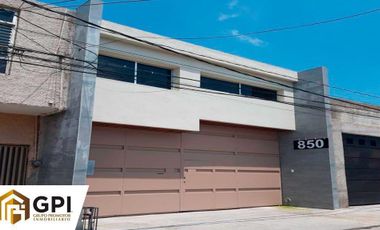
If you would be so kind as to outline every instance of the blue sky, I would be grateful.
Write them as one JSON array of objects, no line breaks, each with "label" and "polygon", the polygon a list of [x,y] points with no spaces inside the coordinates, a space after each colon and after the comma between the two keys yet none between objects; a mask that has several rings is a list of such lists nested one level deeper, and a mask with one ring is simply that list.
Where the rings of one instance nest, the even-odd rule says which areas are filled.
[{"label": "blue sky", "polygon": [[[380,0],[291,0],[287,1],[271,0],[155,0],[148,2],[108,5],[104,5],[104,19],[170,37],[224,35],[235,34],[291,25],[295,25],[343,16],[380,7]],[[193,43],[260,61],[299,71],[318,66],[326,66],[329,71],[330,85],[373,94],[380,95],[380,11],[373,14],[340,22],[308,28],[250,36],[215,40],[192,40]],[[358,95],[335,89],[331,89],[331,94],[335,96],[380,105],[380,99]],[[55,2],[52,0],[44,2]],[[80,3],[84,1],[74,1]]]}]

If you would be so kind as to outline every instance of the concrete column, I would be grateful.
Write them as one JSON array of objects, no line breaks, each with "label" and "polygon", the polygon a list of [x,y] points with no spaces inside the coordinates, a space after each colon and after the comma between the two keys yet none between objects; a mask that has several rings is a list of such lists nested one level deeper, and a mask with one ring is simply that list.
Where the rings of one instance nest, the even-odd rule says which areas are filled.
[{"label": "concrete column", "polygon": [[175,78],[174,77],[173,82],[176,84],[173,86],[178,87],[185,88],[196,89],[200,87],[201,72],[200,74],[199,70],[196,70],[186,67],[181,67],[173,71]]},{"label": "concrete column", "polygon": [[[96,77],[96,69],[91,74],[87,68],[84,73],[72,72],[69,84],[68,101],[68,106],[67,110],[61,113],[40,118],[40,133],[39,158],[42,162],[42,166],[39,168],[36,180],[36,184],[60,185],[79,184],[86,184],[86,176],[91,134],[94,96]],[[102,5],[96,4],[101,2],[101,0],[90,0],[77,9],[76,16],[87,21],[100,25],[102,14]],[[92,28],[88,27],[86,23],[76,22],[80,24],[76,28],[74,40],[78,44],[82,46],[86,44],[99,44],[100,34],[99,29]],[[74,45],[75,57],[82,60],[93,62],[93,66],[97,66],[96,60],[97,60],[98,46],[86,46],[86,49],[81,49]],[[87,63],[79,62],[75,64],[79,64],[85,66],[89,66]]]},{"label": "concrete column", "polygon": [[[285,132],[280,134],[280,148],[282,179],[282,186],[284,203],[296,206],[334,209],[339,207],[337,191],[337,177],[334,153],[334,138],[332,130],[332,124],[331,113],[328,109],[331,107],[322,103],[329,103],[329,100],[323,97],[307,93],[300,90],[294,90],[294,97],[306,100],[294,99],[295,103],[299,105],[323,107],[318,110],[297,106],[295,106],[296,131],[292,132]],[[310,91],[324,95],[329,95],[329,89],[322,84],[328,84],[327,70],[323,67],[300,72],[298,75],[300,81],[294,85],[295,87]],[[294,150],[293,145],[294,140],[312,139],[315,138],[329,138],[330,147],[325,149],[301,150]]]}]

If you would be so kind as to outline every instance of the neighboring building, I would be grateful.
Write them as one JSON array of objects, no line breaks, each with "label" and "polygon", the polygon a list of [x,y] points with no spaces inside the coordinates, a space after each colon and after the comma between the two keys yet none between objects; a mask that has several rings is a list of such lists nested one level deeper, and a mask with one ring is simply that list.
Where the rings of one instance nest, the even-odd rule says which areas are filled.
[{"label": "neighboring building", "polygon": [[[380,169],[380,142],[380,108],[354,102],[330,98],[324,98],[299,90],[295,90],[296,103],[311,106],[321,106],[321,102],[326,103],[322,111],[303,107],[296,107],[295,111],[296,119],[296,132],[282,133],[280,147],[283,193],[283,200],[285,204],[305,207],[326,208],[334,209],[347,207],[351,205],[373,204],[380,203],[380,179],[379,175]],[[327,72],[324,67],[299,73],[299,82],[294,86],[314,93],[329,96]],[[292,144],[295,140],[309,140],[316,138],[328,138],[329,144],[328,148],[304,150],[295,150]]]},{"label": "neighboring building", "polygon": [[[334,141],[334,148],[337,177],[337,190],[340,207],[345,207],[352,205],[380,204],[380,123],[379,112],[372,112],[363,113],[367,116],[361,116],[339,112],[333,112],[332,117]],[[354,107],[354,109],[349,109],[345,108],[343,111],[354,113],[359,113],[363,106],[353,106],[343,102],[337,104],[349,107]],[[342,108],[337,106],[332,106],[338,110],[342,110]],[[380,110],[380,106],[375,107],[371,106],[375,109]],[[365,107],[371,107],[369,104]]]},{"label": "neighboring building", "polygon": [[[0,184],[9,183],[23,184],[28,182],[35,169],[30,162],[37,159],[37,152],[39,121],[39,116],[62,112],[66,107],[66,98],[70,71],[64,71],[51,68],[55,66],[64,67],[64,60],[60,60],[57,55],[72,56],[72,48],[70,43],[64,40],[72,40],[73,34],[73,27],[71,23],[55,19],[49,17],[65,19],[52,13],[45,13],[48,18],[25,10],[19,10],[24,6],[20,0],[11,1],[0,1],[0,149],[1,169]],[[58,35],[55,37],[51,36],[48,32]],[[45,55],[46,51],[55,55]],[[29,50],[39,51],[41,53],[29,51]],[[16,168],[20,171],[12,172]],[[41,59],[48,59],[51,61],[45,61]],[[57,9],[64,11],[66,9]]]},{"label": "neighboring building", "polygon": [[[380,113],[363,105],[354,106],[349,102],[329,100],[326,69],[318,68],[297,73],[293,71],[213,50],[102,20],[100,4],[85,4],[74,12],[69,13],[133,37],[139,37],[148,43],[71,22],[69,18],[47,22],[44,16],[31,12],[28,20],[61,36],[47,36],[45,31],[33,31],[37,27],[25,28],[11,19],[0,15],[9,31],[29,32],[27,41],[35,36],[34,41],[19,43],[32,50],[40,50],[35,41],[43,40],[43,47],[56,50],[65,57],[73,57],[78,61],[66,60],[72,71],[62,71],[41,67],[25,70],[15,62],[8,62],[0,86],[8,91],[1,91],[0,142],[4,150],[10,144],[20,145],[18,152],[29,151],[28,157],[20,158],[28,162],[28,184],[90,184],[86,205],[100,207],[100,216],[107,216],[267,206],[287,204],[306,207],[337,208],[360,204],[380,203],[379,164]],[[310,139],[316,149],[295,150],[294,141]],[[85,62],[98,67],[90,71],[79,71]],[[4,156],[17,156],[12,152],[2,150],[0,160],[5,163]],[[14,34],[16,44],[19,35]],[[53,81],[45,87],[43,83]],[[81,48],[78,44],[88,44]],[[51,17],[60,17],[52,13]],[[22,10],[17,14],[24,15]]]}]

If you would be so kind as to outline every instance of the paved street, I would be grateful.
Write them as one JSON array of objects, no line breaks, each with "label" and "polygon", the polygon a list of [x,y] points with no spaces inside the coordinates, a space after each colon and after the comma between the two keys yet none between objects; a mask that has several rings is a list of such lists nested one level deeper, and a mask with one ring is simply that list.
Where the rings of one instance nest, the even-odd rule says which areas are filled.
[{"label": "paved street", "polygon": [[307,209],[303,208],[281,207],[269,207],[231,210],[200,212],[178,213],[171,214],[151,215],[135,216],[100,219],[98,229],[103,230],[122,230],[173,229],[197,230],[202,229],[221,230],[225,229],[244,230],[258,229],[263,230],[301,229],[311,230],[315,229],[328,230],[343,230],[380,229],[380,205],[352,207],[346,209],[334,210]]}]

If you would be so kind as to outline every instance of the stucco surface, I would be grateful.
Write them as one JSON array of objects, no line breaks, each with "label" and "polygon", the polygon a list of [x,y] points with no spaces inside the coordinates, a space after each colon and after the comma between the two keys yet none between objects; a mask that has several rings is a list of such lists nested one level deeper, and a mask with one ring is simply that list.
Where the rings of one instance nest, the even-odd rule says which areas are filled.
[{"label": "stucco surface", "polygon": [[[61,62],[58,57],[26,51],[21,55],[12,53],[8,56],[12,61],[8,63],[6,74],[0,74],[0,103],[11,105],[17,105],[33,106],[37,107],[41,110],[38,114],[57,112],[66,106],[66,101],[68,84],[69,72],[59,70],[67,67],[54,62]],[[19,12],[17,19],[11,46],[13,46],[30,49],[37,51],[47,52],[67,56],[72,56],[74,51],[71,48],[70,40],[72,40],[74,26],[68,18],[64,23],[63,16],[34,8],[30,8]],[[11,9],[18,10],[19,7],[28,8],[27,4],[22,5],[22,1],[18,0],[7,1],[1,0],[0,4]],[[35,114],[32,109],[28,109],[20,110],[20,106],[16,107],[8,106],[7,110],[14,113]],[[47,59],[50,61],[36,60],[35,57]],[[59,8],[57,10],[66,11]]]}]

